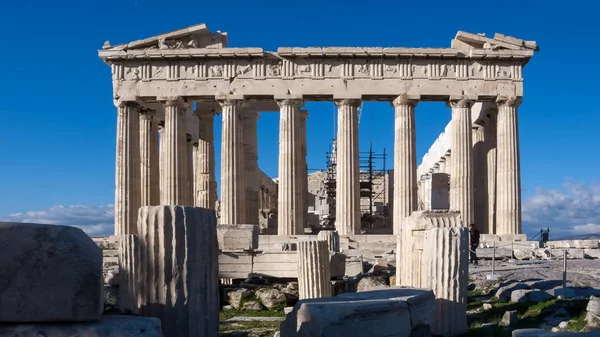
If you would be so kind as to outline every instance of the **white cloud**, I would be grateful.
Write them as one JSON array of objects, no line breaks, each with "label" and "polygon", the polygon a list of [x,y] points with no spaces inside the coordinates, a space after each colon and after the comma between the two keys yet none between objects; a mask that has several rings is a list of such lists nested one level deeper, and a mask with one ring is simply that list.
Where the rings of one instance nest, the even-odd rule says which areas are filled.
[{"label": "white cloud", "polygon": [[56,205],[46,210],[40,211],[31,211],[23,213],[16,213],[5,216],[0,216],[0,221],[47,224],[64,225],[72,226],[80,228],[91,236],[100,236],[111,235],[114,231],[114,205],[74,205],[68,206]]},{"label": "white cloud", "polygon": [[524,231],[530,233],[549,226],[552,236],[563,235],[600,234],[600,183],[593,182],[587,183],[568,180],[562,188],[549,190],[545,189],[537,189],[533,195],[523,203],[523,223]]}]

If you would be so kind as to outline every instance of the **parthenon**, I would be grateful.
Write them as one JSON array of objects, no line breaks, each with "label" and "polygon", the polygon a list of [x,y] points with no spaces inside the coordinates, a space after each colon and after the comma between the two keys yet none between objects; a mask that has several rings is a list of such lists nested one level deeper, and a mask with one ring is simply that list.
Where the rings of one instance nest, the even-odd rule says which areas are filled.
[{"label": "parthenon", "polygon": [[[116,162],[115,235],[137,234],[136,221],[139,207],[153,205],[189,205],[220,210],[220,224],[257,224],[259,204],[264,198],[259,189],[260,172],[257,160],[257,120],[260,112],[280,112],[277,208],[277,235],[303,235],[307,209],[306,121],[309,112],[302,109],[305,101],[333,101],[338,109],[337,150],[336,229],[340,235],[360,234],[359,154],[358,149],[358,108],[362,101],[388,101],[395,111],[395,135],[393,169],[393,206],[394,234],[399,234],[401,221],[419,208],[419,199],[427,200],[431,209],[431,183],[426,182],[438,173],[449,174],[449,209],[460,211],[464,224],[476,222],[485,224],[484,232],[492,234],[517,234],[521,232],[520,168],[517,111],[523,96],[523,68],[538,49],[534,42],[497,34],[493,38],[459,31],[448,48],[279,47],[274,53],[258,48],[228,48],[228,34],[219,31],[212,33],[205,23],[138,41],[113,46],[107,41],[98,54],[112,68],[113,96],[118,112]],[[420,101],[446,101],[452,112],[451,122],[438,145],[434,145],[417,170],[415,112]],[[222,114],[220,197],[217,203],[213,128],[215,114]]]}]

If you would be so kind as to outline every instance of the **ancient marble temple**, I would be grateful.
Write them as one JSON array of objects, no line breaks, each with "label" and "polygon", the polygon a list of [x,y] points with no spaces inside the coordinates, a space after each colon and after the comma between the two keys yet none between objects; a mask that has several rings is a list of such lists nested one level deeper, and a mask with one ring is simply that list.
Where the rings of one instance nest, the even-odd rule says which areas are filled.
[{"label": "ancient marble temple", "polygon": [[[115,234],[135,234],[138,208],[150,205],[192,205],[219,209],[222,224],[255,224],[261,200],[270,199],[260,194],[257,146],[257,119],[260,112],[279,112],[279,173],[277,199],[278,235],[303,234],[307,206],[306,123],[309,113],[301,108],[306,101],[333,101],[338,108],[337,153],[336,228],[341,235],[358,234],[360,229],[360,203],[358,131],[358,109],[362,101],[388,101],[395,121],[393,216],[395,234],[399,233],[401,221],[419,208],[417,167],[415,145],[415,113],[420,102],[443,101],[451,108],[451,160],[447,168],[450,190],[448,208],[461,212],[465,224],[474,221],[478,201],[476,195],[489,180],[478,176],[473,162],[483,160],[474,149],[473,128],[481,129],[477,141],[485,142],[485,156],[493,156],[495,167],[492,190],[496,213],[494,230],[499,234],[519,233],[521,229],[521,195],[517,111],[523,95],[523,68],[538,49],[536,43],[498,34],[492,38],[458,31],[449,48],[369,48],[347,47],[310,48],[282,47],[273,52],[257,48],[228,48],[228,33],[212,32],[203,24],[145,39],[113,46],[107,40],[98,56],[112,68],[113,96],[118,113],[116,159]],[[217,203],[213,128],[215,114],[222,114],[220,199]],[[471,109],[476,103],[493,107],[494,115],[475,125]],[[432,161],[439,162],[446,155],[445,151]]]}]

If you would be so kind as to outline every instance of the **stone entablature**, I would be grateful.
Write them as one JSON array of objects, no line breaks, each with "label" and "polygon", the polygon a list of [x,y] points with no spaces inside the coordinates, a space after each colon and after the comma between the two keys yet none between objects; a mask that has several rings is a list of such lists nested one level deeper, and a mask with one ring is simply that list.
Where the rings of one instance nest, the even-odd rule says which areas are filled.
[{"label": "stone entablature", "polygon": [[149,98],[162,96],[167,91],[173,96],[184,96],[193,99],[205,99],[230,93],[240,97],[258,97],[269,98],[290,93],[312,100],[329,100],[333,98],[361,98],[365,100],[392,100],[402,93],[419,97],[423,100],[446,100],[451,96],[466,96],[481,100],[490,100],[497,96],[522,96],[522,68],[532,56],[536,47],[534,42],[519,40],[522,46],[502,44],[500,40],[485,38],[491,43],[500,43],[502,49],[478,49],[478,45],[466,44],[464,34],[471,34],[459,32],[456,39],[463,44],[454,43],[461,48],[375,48],[341,47],[309,48],[283,47],[274,52],[265,51],[261,48],[194,48],[197,44],[185,44],[191,37],[181,34],[171,38],[171,44],[177,44],[179,48],[159,48],[154,45],[161,39],[151,38],[154,42],[123,45],[112,47],[108,44],[99,52],[99,56],[112,67],[114,93],[116,97],[140,96]]}]

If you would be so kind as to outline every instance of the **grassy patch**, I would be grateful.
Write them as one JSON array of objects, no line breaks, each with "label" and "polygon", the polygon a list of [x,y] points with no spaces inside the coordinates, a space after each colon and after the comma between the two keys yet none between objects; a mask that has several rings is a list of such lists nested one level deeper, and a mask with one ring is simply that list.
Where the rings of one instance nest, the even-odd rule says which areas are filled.
[{"label": "grassy patch", "polygon": [[475,301],[473,302],[468,302],[467,305],[467,310],[472,310],[480,308],[483,306],[484,302],[480,301]]},{"label": "grassy patch", "polygon": [[573,319],[569,320],[569,324],[566,330],[570,332],[581,332],[587,324],[586,317],[586,313],[584,312],[573,318]]},{"label": "grassy patch", "polygon": [[[501,302],[497,302],[489,301],[492,305],[492,309],[476,314],[470,316],[469,323],[469,333],[464,336],[493,336],[506,337],[511,336],[511,332],[516,329],[539,328],[545,317],[552,315],[562,308],[568,311],[571,318],[567,330],[571,332],[580,332],[586,324],[585,317],[585,309],[587,305],[587,300],[564,300],[553,299],[536,304]],[[509,328],[499,327],[481,327],[486,323],[499,323],[505,311],[517,310],[519,319],[517,324]]]},{"label": "grassy patch", "polygon": [[270,322],[254,321],[252,322],[236,322],[236,324],[228,325],[223,325],[219,327],[219,331],[221,332],[236,331],[240,331],[254,329],[279,329],[280,323],[278,322]]},{"label": "grassy patch", "polygon": [[468,292],[468,297],[474,297],[487,295],[480,289],[476,289]]},{"label": "grassy patch", "polygon": [[285,314],[283,310],[272,310],[274,311],[268,310],[257,311],[251,310],[237,310],[233,309],[231,310],[225,310],[220,312],[220,322],[224,322],[231,318],[236,316],[257,317],[285,317]]},{"label": "grassy patch", "polygon": [[551,299],[551,300],[528,306],[527,307],[525,312],[520,315],[520,318],[535,318],[541,316],[547,316],[546,313],[550,314],[552,312],[556,310],[557,299]]}]

